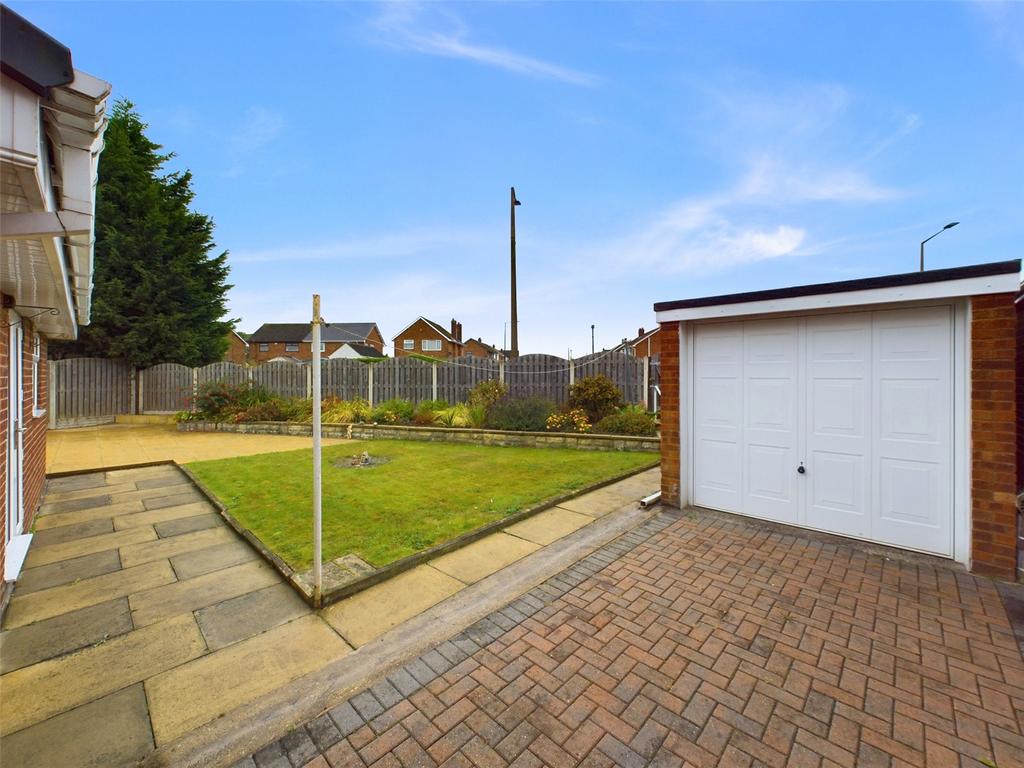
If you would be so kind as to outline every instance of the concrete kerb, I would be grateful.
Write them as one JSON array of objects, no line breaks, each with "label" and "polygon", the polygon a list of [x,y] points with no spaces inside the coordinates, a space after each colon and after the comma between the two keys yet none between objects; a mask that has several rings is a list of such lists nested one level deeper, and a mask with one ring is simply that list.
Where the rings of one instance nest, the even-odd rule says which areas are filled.
[{"label": "concrete kerb", "polygon": [[234,518],[227,508],[205,484],[186,466],[172,462],[187,476],[197,489],[215,508],[231,528],[253,546],[265,561],[272,565],[307,604],[314,608],[325,607],[441,556],[457,550],[521,521],[571,500],[658,467],[660,460],[589,485],[575,491],[551,498],[450,540],[413,554],[377,569],[373,572],[342,585],[324,594],[321,605],[315,605],[311,594],[298,579],[296,572],[254,534]]}]

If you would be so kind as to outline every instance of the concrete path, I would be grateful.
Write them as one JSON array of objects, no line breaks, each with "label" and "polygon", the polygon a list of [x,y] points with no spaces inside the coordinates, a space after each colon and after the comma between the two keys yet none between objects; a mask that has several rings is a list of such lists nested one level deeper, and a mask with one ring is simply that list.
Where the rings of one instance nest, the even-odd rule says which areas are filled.
[{"label": "concrete path", "polygon": [[[335,667],[346,664],[351,653],[443,601],[471,593],[487,575],[524,558],[546,563],[557,549],[577,546],[571,534],[591,522],[601,543],[635,522],[617,521],[615,511],[635,510],[635,500],[658,485],[657,471],[638,476],[572,502],[578,511],[556,508],[332,606],[320,614],[312,612],[256,553],[229,529],[179,470],[170,465],[85,474],[50,480],[24,570],[17,583],[0,632],[0,747],[4,766],[126,766],[153,754],[173,753],[175,745],[252,712],[282,691],[301,697],[328,689]],[[354,657],[348,671],[363,680],[374,668]],[[267,727],[285,730],[289,722],[270,716]]]},{"label": "concrete path", "polygon": [[1024,663],[995,583],[968,575],[948,563],[715,513],[685,514],[666,512],[400,667],[235,765],[239,768],[306,768],[446,766],[882,766],[887,767],[1024,766]]},{"label": "concrete path", "polygon": [[[56,473],[170,460],[184,463],[195,461],[309,448],[311,438],[274,435],[250,435],[223,433],[180,433],[174,425],[115,424],[96,427],[50,430],[47,434],[47,473]],[[340,439],[323,439],[324,446],[348,441]]]}]

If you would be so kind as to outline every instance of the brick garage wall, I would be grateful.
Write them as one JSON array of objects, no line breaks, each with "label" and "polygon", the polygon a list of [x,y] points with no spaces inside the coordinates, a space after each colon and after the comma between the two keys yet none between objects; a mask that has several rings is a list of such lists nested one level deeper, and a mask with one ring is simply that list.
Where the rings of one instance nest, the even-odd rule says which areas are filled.
[{"label": "brick garage wall", "polygon": [[[44,337],[40,337],[39,388],[39,403],[43,412],[38,418],[34,414],[33,391],[33,351],[34,329],[30,321],[24,321],[24,345],[21,351],[24,375],[22,424],[25,429],[23,436],[23,500],[25,513],[24,530],[29,530],[41,500],[45,478],[47,416],[44,411],[47,400],[46,357],[47,343]],[[9,393],[10,373],[9,325],[14,318],[9,310],[0,310],[0,380],[0,473],[4,531],[0,531],[0,574],[3,569],[5,556],[4,541],[8,513],[6,495],[7,481],[7,431],[10,403]]]},{"label": "brick garage wall", "polygon": [[1013,580],[1016,574],[1017,528],[1016,502],[1018,457],[1016,372],[1018,328],[1014,293],[973,297],[971,301],[971,336],[972,558],[974,571]]},{"label": "brick garage wall", "polygon": [[679,365],[680,355],[679,322],[662,323],[657,335],[661,364],[660,377],[661,399],[661,458],[662,502],[676,507],[680,507],[680,386]]},{"label": "brick garage wall", "polygon": [[[0,584],[3,580],[3,572],[5,560],[5,549],[7,510],[6,492],[7,486],[7,434],[9,399],[9,331],[7,327],[11,319],[10,311],[0,308],[0,506],[2,510],[0,534]],[[0,598],[4,591],[0,590]]]}]

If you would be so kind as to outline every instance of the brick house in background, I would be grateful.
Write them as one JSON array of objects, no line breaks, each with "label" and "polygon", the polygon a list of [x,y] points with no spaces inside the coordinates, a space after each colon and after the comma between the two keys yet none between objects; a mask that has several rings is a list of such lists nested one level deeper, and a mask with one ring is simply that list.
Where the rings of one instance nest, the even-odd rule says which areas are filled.
[{"label": "brick house in background", "polygon": [[658,343],[658,327],[647,332],[643,327],[639,328],[637,337],[628,342],[628,346],[633,356],[640,358],[648,357],[659,354]]},{"label": "brick house in background", "polygon": [[446,330],[442,325],[421,316],[393,337],[393,344],[396,357],[415,354],[439,358],[440,359],[463,356],[465,346],[462,341],[462,326],[455,319],[451,319],[450,330]]},{"label": "brick house in background", "polygon": [[228,344],[228,348],[224,356],[223,360],[227,362],[232,362],[241,365],[247,364],[249,355],[249,346],[247,341],[237,332],[233,330],[227,334]]},{"label": "brick house in background", "polygon": [[[289,357],[301,361],[312,360],[311,328],[309,323],[266,323],[249,337],[249,361],[254,365],[280,357]],[[383,354],[384,340],[376,323],[325,323],[321,330],[322,357],[329,357],[345,343],[368,345]]]},{"label": "brick house in background", "polygon": [[1012,580],[1018,576],[1018,514],[1015,502],[1024,469],[1020,456],[1024,389],[1016,379],[1023,372],[1016,300],[1021,294],[1020,260],[654,304],[660,327],[662,433],[662,500],[670,505],[712,508],[945,557],[980,573]]},{"label": "brick house in background", "polygon": [[3,576],[0,610],[6,602],[11,582],[18,576],[32,536],[31,526],[41,498],[45,477],[48,390],[46,376],[48,339],[76,339],[79,326],[89,324],[92,285],[95,190],[98,158],[103,146],[109,84],[73,68],[70,51],[5,6],[0,6],[0,57],[3,67],[0,76],[0,172],[3,182],[3,206],[0,215],[0,475],[2,482],[3,533],[0,537],[0,566]]},{"label": "brick house in background", "polygon": [[468,356],[487,358],[497,360],[501,358],[501,351],[498,349],[482,341],[481,337],[467,339],[464,343],[463,355]]}]

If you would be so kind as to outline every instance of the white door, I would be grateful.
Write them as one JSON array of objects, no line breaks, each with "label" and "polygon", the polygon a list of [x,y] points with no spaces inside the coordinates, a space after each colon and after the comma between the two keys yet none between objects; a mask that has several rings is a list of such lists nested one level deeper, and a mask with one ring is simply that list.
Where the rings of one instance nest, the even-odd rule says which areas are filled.
[{"label": "white door", "polygon": [[694,327],[693,383],[693,503],[704,506],[943,555],[952,556],[952,308],[928,308],[815,316],[780,321],[752,320]]},{"label": "white door", "polygon": [[[5,439],[7,440],[6,495],[6,507],[5,544],[9,544],[15,537],[22,533],[24,513],[22,484],[23,470],[23,445],[21,420],[23,416],[23,328],[18,320],[9,329],[9,405]],[[10,547],[4,547],[10,558]]]}]

